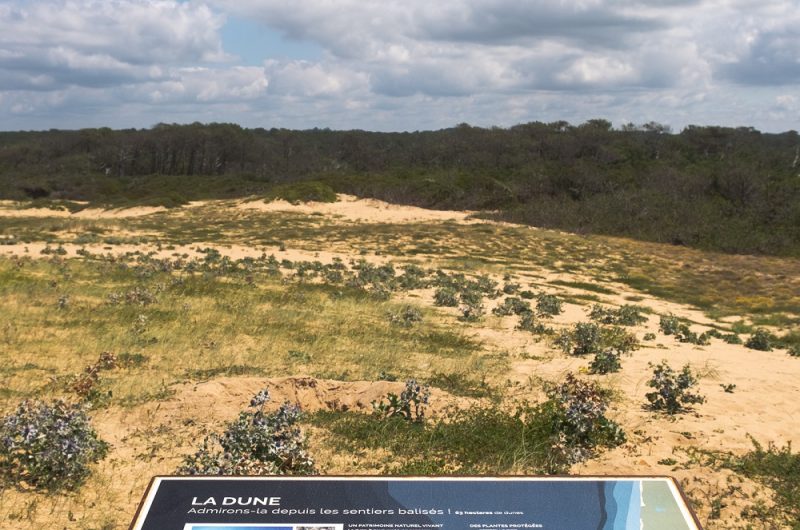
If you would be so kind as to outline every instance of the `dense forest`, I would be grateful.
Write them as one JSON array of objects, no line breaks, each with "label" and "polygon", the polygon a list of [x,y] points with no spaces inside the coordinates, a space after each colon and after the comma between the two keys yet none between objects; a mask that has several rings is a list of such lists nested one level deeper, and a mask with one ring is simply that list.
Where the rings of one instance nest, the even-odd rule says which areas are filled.
[{"label": "dense forest", "polygon": [[800,138],[795,131],[770,135],[754,129],[688,126],[677,135],[661,124],[629,125],[616,130],[606,120],[592,120],[580,125],[532,122],[507,128],[477,128],[465,124],[437,131],[390,133],[326,130],[246,129],[230,124],[157,125],[149,129],[22,132],[0,132],[0,199],[77,200],[110,205],[138,203],[173,205],[196,199],[266,195],[289,187],[319,199],[334,191],[428,207],[484,210],[489,217],[576,232],[609,234],[730,252],[800,256]]}]

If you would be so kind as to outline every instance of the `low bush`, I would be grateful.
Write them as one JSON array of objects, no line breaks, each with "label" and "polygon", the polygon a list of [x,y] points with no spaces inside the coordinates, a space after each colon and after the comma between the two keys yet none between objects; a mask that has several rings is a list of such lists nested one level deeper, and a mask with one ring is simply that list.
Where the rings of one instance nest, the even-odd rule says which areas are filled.
[{"label": "low bush", "polygon": [[680,323],[679,319],[673,315],[661,315],[659,323],[659,328],[661,332],[665,335],[673,335],[677,334],[679,329]]},{"label": "low bush", "polygon": [[536,312],[538,316],[546,318],[561,314],[563,311],[563,305],[561,300],[557,296],[548,294],[541,294],[537,296]]},{"label": "low bush", "polygon": [[772,351],[773,336],[765,329],[761,328],[755,330],[745,343],[745,347],[756,350],[763,351]]},{"label": "low bush", "polygon": [[484,313],[484,307],[482,304],[472,305],[467,304],[460,307],[461,314],[457,319],[464,322],[477,322],[483,317]]},{"label": "low bush", "polygon": [[108,451],[108,444],[101,440],[91,425],[86,406],[79,404],[71,404],[60,400],[49,403],[27,400],[19,405],[16,411],[0,420],[0,474],[5,482],[42,489],[74,489],[81,484],[90,473],[90,465],[103,459]]},{"label": "low bush", "polygon": [[337,196],[334,190],[327,184],[317,181],[294,182],[292,183],[279,185],[274,187],[265,197],[270,200],[282,199],[294,204],[311,201],[322,202],[337,202]]},{"label": "low bush", "polygon": [[589,373],[594,374],[605,374],[618,372],[621,369],[620,352],[608,349],[596,353],[594,358],[589,366]]},{"label": "low bush", "polygon": [[541,405],[538,412],[548,418],[552,427],[551,434],[555,439],[550,448],[558,456],[557,460],[572,464],[582,461],[589,457],[597,446],[616,446],[625,442],[625,433],[619,425],[605,416],[610,400],[609,394],[592,382],[579,379],[569,372],[562,383],[548,391],[548,401]]},{"label": "low bush", "polygon": [[722,335],[721,339],[725,342],[729,344],[733,344],[738,345],[743,343],[743,342],[740,337],[736,334],[734,333],[730,333],[732,334],[726,334]]},{"label": "low bush", "polygon": [[196,453],[186,456],[178,470],[178,474],[197,475],[256,475],[313,474],[315,469],[313,460],[308,453],[305,438],[296,426],[301,414],[298,406],[286,402],[276,411],[271,413],[264,411],[264,405],[269,399],[268,390],[262,390],[251,401],[250,410],[241,412],[238,418],[227,425],[224,433],[207,436]]},{"label": "low bush", "polygon": [[562,349],[565,353],[578,356],[598,352],[601,347],[601,330],[599,326],[593,323],[585,323],[581,322],[575,324],[571,331],[563,331],[556,339],[556,345]]},{"label": "low bush", "polygon": [[599,304],[595,304],[592,308],[589,317],[593,320],[605,324],[611,324],[627,326],[635,326],[643,323],[647,321],[647,317],[642,315],[643,309],[638,306],[626,304],[616,309],[605,308]]},{"label": "low bush", "polygon": [[428,386],[421,385],[414,379],[410,379],[406,381],[405,387],[399,396],[393,393],[387,394],[385,403],[383,399],[379,402],[372,402],[373,409],[376,415],[382,418],[400,417],[408,421],[423,422],[425,418],[425,409],[428,404],[430,395],[430,390]]},{"label": "low bush", "polygon": [[508,297],[503,300],[503,303],[499,305],[492,310],[493,314],[500,316],[520,315],[520,314],[531,311],[531,306],[528,302],[516,297]]},{"label": "low bush", "polygon": [[450,287],[439,287],[434,294],[434,303],[436,306],[449,307],[455,307],[458,305],[458,301],[455,289]]},{"label": "low bush", "polygon": [[517,329],[527,331],[537,335],[553,334],[552,328],[546,326],[537,319],[536,315],[532,312],[525,312],[520,315],[520,320],[516,328]]},{"label": "low bush", "polygon": [[705,402],[705,398],[699,394],[690,392],[691,388],[695,386],[698,380],[688,364],[683,367],[680,373],[675,372],[665,360],[654,366],[653,376],[647,385],[655,391],[645,394],[652,410],[663,411],[669,414],[674,414],[686,411],[689,405],[696,404],[701,404]]},{"label": "low bush", "polygon": [[422,314],[420,310],[410,305],[406,305],[404,308],[396,312],[390,312],[387,314],[389,321],[393,324],[403,327],[409,328],[422,321],[423,319]]},{"label": "low bush", "polygon": [[739,474],[765,482],[774,492],[776,519],[782,519],[780,527],[796,529],[800,528],[800,454],[792,451],[791,442],[782,448],[770,443],[765,449],[756,439],[751,438],[754,447],[752,451],[740,457],[731,457],[724,465]]}]

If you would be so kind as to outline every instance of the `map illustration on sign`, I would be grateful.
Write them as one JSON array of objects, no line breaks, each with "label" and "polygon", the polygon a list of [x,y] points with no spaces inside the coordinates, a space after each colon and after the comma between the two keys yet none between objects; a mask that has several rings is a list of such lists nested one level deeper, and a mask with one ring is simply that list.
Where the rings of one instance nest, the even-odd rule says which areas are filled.
[{"label": "map illustration on sign", "polygon": [[700,526],[686,504],[675,482],[667,477],[546,477],[449,478],[441,477],[398,478],[368,477],[255,477],[251,478],[177,477],[154,478],[130,530],[536,530],[700,530]]}]

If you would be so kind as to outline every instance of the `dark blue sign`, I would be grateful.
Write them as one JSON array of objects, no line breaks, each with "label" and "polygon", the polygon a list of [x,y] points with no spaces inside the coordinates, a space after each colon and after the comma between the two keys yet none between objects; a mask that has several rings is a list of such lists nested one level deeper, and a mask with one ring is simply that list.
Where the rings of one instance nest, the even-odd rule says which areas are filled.
[{"label": "dark blue sign", "polygon": [[426,477],[412,478],[355,477],[160,477],[153,479],[130,530],[537,530],[700,530],[673,479],[653,477],[608,478],[570,477],[537,478],[529,477],[467,478]]}]

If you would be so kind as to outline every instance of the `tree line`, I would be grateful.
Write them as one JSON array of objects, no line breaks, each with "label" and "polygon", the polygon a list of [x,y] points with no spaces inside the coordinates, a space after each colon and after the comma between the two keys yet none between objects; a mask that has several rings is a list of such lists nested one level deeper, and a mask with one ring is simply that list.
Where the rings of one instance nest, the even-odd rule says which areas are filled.
[{"label": "tree line", "polygon": [[746,127],[689,126],[676,134],[660,123],[630,124],[615,130],[607,120],[596,119],[580,124],[531,122],[507,128],[482,128],[463,124],[443,130],[388,133],[326,130],[246,129],[234,124],[159,124],[147,129],[100,129],[0,132],[0,198],[84,200],[100,204],[179,204],[189,200],[266,194],[276,187],[310,181],[331,190],[426,207],[482,210],[499,219],[586,233],[601,233],[737,253],[800,255],[800,136],[794,131],[771,135]]}]

